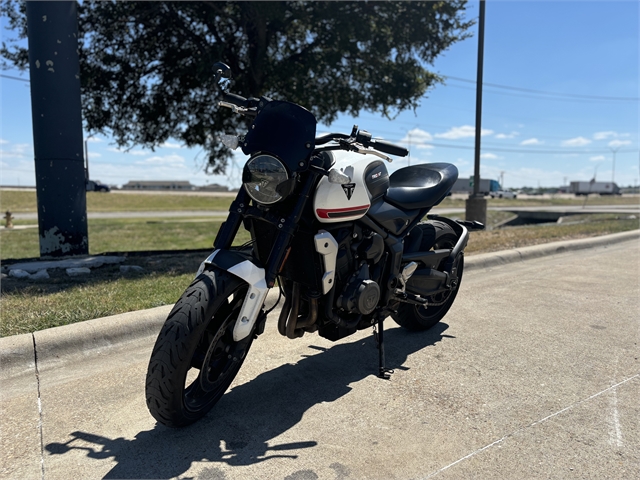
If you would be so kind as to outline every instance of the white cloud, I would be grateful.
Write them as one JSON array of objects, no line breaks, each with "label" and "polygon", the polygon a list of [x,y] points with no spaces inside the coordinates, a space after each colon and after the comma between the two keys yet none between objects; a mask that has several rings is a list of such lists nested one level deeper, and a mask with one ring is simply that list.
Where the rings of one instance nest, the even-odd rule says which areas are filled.
[{"label": "white cloud", "polygon": [[495,135],[495,138],[498,139],[508,139],[513,138],[519,135],[519,133],[514,131],[508,134],[500,133]]},{"label": "white cloud", "polygon": [[[28,159],[33,160],[33,154],[32,145],[28,144],[11,144],[8,148],[4,149],[0,149],[0,158],[4,159],[23,160]],[[8,144],[9,142],[5,143]]]},{"label": "white cloud", "polygon": [[88,152],[89,159],[98,158],[102,156],[102,154],[95,152],[90,152],[92,151]]},{"label": "white cloud", "polygon": [[567,147],[574,147],[583,146],[587,145],[591,143],[591,140],[588,139],[580,136],[580,137],[573,138],[565,141],[561,142],[561,145]]},{"label": "white cloud", "polygon": [[86,140],[90,143],[100,143],[104,140],[99,139],[101,138],[93,137],[88,137]]},{"label": "white cloud", "polygon": [[182,156],[173,154],[171,155],[150,157],[140,161],[135,162],[136,164],[141,165],[159,165],[180,166],[185,164],[185,160]]},{"label": "white cloud", "polygon": [[594,156],[590,157],[590,161],[595,161],[593,162],[602,161],[606,160],[606,157],[603,155],[597,155],[599,156]]},{"label": "white cloud", "polygon": [[108,151],[117,153],[126,154],[137,156],[144,156],[151,155],[152,152],[149,152],[141,150],[132,150],[126,151],[111,147],[107,149]]},{"label": "white cloud", "polygon": [[9,142],[7,140],[1,139],[0,140],[0,144],[8,144]]},{"label": "white cloud", "polygon": [[611,131],[601,131],[603,132],[598,132],[594,133],[593,138],[596,140],[604,140],[610,138],[614,138],[618,136],[617,132]]},{"label": "white cloud", "polygon": [[428,132],[418,128],[413,129],[408,131],[408,132],[400,142],[410,147],[415,147],[419,149],[430,149],[434,147],[426,143],[433,140],[433,136]]},{"label": "white cloud", "polygon": [[608,143],[608,146],[614,148],[626,145],[630,145],[632,142],[628,140],[613,140]]},{"label": "white cloud", "polygon": [[538,145],[543,143],[543,142],[536,138],[529,138],[520,142],[520,145]]},{"label": "white cloud", "polygon": [[502,158],[492,153],[484,153],[480,155],[480,158],[485,159],[497,159]]},{"label": "white cloud", "polygon": [[[434,136],[438,138],[455,139],[475,137],[475,126],[465,125],[460,127],[453,127],[448,131],[444,133],[436,134]],[[490,135],[494,133],[493,130],[485,129],[481,129],[481,136]]]},{"label": "white cloud", "polygon": [[160,147],[165,148],[178,149],[183,148],[183,146],[179,144],[175,143],[166,142],[162,144],[161,143]]}]

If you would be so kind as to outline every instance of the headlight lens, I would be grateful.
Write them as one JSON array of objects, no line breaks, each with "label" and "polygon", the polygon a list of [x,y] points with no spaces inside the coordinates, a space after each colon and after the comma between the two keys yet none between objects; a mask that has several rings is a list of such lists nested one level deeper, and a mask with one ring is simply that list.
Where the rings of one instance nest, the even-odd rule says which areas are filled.
[{"label": "headlight lens", "polygon": [[277,158],[267,155],[259,155],[249,160],[245,167],[245,179],[244,186],[249,196],[254,200],[262,204],[272,204],[280,201],[283,197],[276,191],[276,187],[281,183],[289,179],[286,168]]}]

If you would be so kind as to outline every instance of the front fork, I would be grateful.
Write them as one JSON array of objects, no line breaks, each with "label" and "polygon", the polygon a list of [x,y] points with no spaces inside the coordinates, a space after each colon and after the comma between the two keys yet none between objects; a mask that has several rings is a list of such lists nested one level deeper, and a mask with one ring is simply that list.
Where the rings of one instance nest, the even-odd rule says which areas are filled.
[{"label": "front fork", "polygon": [[249,198],[243,186],[239,191],[229,210],[229,216],[220,228],[214,242],[215,252],[203,263],[213,264],[230,272],[248,283],[249,288],[240,312],[239,318],[234,327],[233,337],[235,341],[239,341],[248,336],[252,331],[255,323],[264,304],[268,290],[274,286],[276,278],[286,258],[288,249],[309,198],[314,187],[319,174],[313,171],[309,171],[293,211],[288,216],[278,219],[277,225],[278,233],[265,269],[258,267],[254,259],[245,259],[241,261],[229,250],[232,244],[244,217],[252,215],[263,216],[263,212],[256,207],[249,206]]}]

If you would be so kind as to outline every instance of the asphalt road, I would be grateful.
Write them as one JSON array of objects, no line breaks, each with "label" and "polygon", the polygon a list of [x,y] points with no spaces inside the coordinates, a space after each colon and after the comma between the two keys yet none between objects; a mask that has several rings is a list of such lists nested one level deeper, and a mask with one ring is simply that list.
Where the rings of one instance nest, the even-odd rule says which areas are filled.
[{"label": "asphalt road", "polygon": [[[608,213],[631,214],[640,214],[640,205],[599,205],[597,206],[563,206],[533,207],[489,207],[488,210],[499,211],[523,211],[532,212],[536,211],[555,212],[586,213]],[[171,217],[175,218],[186,217],[226,217],[229,211],[194,210],[196,211],[134,211],[112,212],[88,212],[87,217],[91,219],[122,218],[152,218]],[[464,212],[464,208],[441,208],[435,207],[431,213],[443,215],[454,213]],[[17,213],[13,214],[14,218],[18,220],[37,220],[37,213],[33,212]]]},{"label": "asphalt road", "polygon": [[203,421],[183,430],[171,430],[156,424],[145,408],[144,379],[153,338],[124,348],[88,354],[71,366],[40,365],[38,382],[33,376],[16,378],[2,384],[1,478],[91,478],[306,479],[541,478],[640,478],[640,371],[638,343],[640,320],[640,243],[635,241],[466,272],[457,302],[442,323],[424,334],[410,334],[388,323],[386,339],[388,365],[396,370],[389,382],[376,378],[377,353],[369,331],[332,343],[312,334],[294,341],[278,336],[273,312],[264,335],[256,342],[233,387]]}]

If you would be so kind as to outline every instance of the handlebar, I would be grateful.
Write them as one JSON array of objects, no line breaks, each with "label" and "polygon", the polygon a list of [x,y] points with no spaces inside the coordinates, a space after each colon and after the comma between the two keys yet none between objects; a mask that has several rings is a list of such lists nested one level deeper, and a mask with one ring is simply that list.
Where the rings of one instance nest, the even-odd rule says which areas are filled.
[{"label": "handlebar", "polygon": [[247,108],[248,107],[247,102],[247,98],[241,96],[236,94],[230,93],[223,93],[223,98],[225,102],[231,103],[239,107],[243,107]]},{"label": "handlebar", "polygon": [[381,140],[373,140],[368,143],[370,147],[385,153],[397,156],[403,157],[407,156],[409,152],[406,148]]},{"label": "handlebar", "polygon": [[331,133],[316,137],[315,142],[316,146],[325,144],[331,141],[346,141],[347,144],[357,142],[366,148],[372,148],[381,152],[397,156],[403,157],[408,155],[408,150],[402,146],[396,145],[386,141],[380,140],[372,140],[370,134],[365,131],[361,131],[356,134],[355,138],[351,135],[339,133]]},{"label": "handlebar", "polygon": [[[340,133],[330,133],[315,138],[315,145],[318,146],[333,141],[339,142],[340,146],[330,147],[328,149],[341,149],[358,151],[361,149],[356,145],[360,145],[366,149],[372,149],[392,155],[403,157],[407,156],[409,152],[406,148],[383,140],[373,140],[370,133],[364,130],[359,131],[355,125],[351,135]],[[230,93],[223,93],[222,97],[225,101],[219,102],[220,106],[231,108],[234,112],[253,117],[257,115],[257,106],[260,100],[256,98],[246,98],[236,94]]]}]

